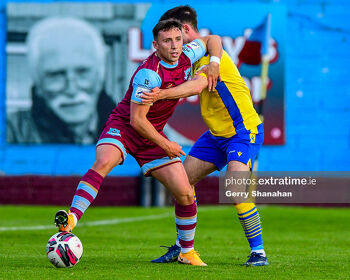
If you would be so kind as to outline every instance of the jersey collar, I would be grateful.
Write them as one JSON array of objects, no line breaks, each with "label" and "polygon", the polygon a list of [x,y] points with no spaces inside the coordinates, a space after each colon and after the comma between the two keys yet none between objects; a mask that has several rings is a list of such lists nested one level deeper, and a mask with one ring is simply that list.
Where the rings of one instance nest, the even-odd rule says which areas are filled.
[{"label": "jersey collar", "polygon": [[162,60],[160,60],[160,64],[164,67],[169,68],[173,68],[177,67],[178,63],[178,62],[177,60],[176,64],[172,65],[167,63]]}]

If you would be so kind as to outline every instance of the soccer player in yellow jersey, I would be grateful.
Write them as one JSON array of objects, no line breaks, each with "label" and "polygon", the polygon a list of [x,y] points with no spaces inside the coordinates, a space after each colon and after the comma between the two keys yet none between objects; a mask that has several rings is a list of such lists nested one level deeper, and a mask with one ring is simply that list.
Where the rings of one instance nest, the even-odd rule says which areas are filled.
[{"label": "soccer player in yellow jersey", "polygon": [[[262,123],[254,108],[250,93],[237,68],[227,53],[223,52],[222,58],[205,56],[195,63],[193,79],[173,88],[163,90],[155,89],[150,93],[144,93],[144,103],[151,103],[161,99],[169,99],[187,97],[196,94],[200,95],[201,114],[209,129],[195,143],[184,162],[184,166],[191,185],[195,184],[202,178],[216,170],[220,170],[226,166],[228,171],[244,171],[249,172],[253,167],[254,161],[264,139],[264,132]],[[249,201],[240,202],[234,205],[237,211],[239,220],[242,226],[251,249],[251,253],[245,265],[250,266],[263,266],[268,264],[263,245],[261,224],[259,214],[255,204]],[[196,11],[188,6],[178,6],[166,12],[160,20],[175,18],[183,24],[183,36],[185,44],[200,37],[197,25],[197,18]],[[208,81],[206,74],[199,71],[212,61],[219,62],[221,81],[218,81],[215,88],[215,82]],[[161,263],[175,261],[178,254],[179,244],[172,245],[166,254],[152,261]]]}]

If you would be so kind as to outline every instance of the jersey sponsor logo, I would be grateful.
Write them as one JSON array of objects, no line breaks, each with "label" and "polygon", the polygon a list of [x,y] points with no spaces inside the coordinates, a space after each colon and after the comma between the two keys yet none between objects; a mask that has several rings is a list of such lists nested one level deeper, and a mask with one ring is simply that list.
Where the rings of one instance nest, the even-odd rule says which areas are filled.
[{"label": "jersey sponsor logo", "polygon": [[120,131],[120,130],[114,128],[110,128],[110,130],[106,133],[111,135],[114,136],[121,136]]}]

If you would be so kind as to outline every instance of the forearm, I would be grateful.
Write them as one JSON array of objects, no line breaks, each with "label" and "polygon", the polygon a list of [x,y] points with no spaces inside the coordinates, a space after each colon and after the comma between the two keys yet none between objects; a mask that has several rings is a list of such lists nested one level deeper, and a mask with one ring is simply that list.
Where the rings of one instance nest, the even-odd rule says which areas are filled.
[{"label": "forearm", "polygon": [[159,94],[159,98],[157,99],[174,99],[183,98],[195,95],[200,94],[202,90],[208,86],[208,82],[207,79],[201,76],[197,76],[194,80],[187,81],[184,83],[175,87],[174,87],[167,89],[161,90]]},{"label": "forearm", "polygon": [[207,45],[207,50],[210,56],[215,56],[221,58],[223,52],[221,39],[219,36],[215,35],[210,35],[207,40],[206,47]]},{"label": "forearm", "polygon": [[132,127],[143,137],[154,143],[162,148],[164,148],[164,147],[168,140],[159,133],[155,128],[148,120],[147,118],[135,118],[131,123]]},{"label": "forearm", "polygon": [[199,94],[201,92],[202,88],[199,87],[197,82],[195,81],[188,81],[178,86],[167,89],[161,90],[159,95],[159,99],[176,99],[183,98]]}]

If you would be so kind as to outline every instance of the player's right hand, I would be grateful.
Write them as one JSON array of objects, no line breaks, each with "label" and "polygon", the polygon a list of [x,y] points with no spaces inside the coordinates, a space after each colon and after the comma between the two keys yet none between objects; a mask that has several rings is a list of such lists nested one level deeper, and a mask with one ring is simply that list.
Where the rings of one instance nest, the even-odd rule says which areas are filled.
[{"label": "player's right hand", "polygon": [[168,157],[171,159],[178,157],[182,156],[181,155],[185,156],[186,155],[185,152],[182,151],[182,146],[178,145],[178,143],[170,141],[168,141],[163,148]]},{"label": "player's right hand", "polygon": [[141,96],[142,100],[142,104],[152,104],[158,100],[159,96],[161,90],[157,87],[154,87],[151,92],[143,92]]},{"label": "player's right hand", "polygon": [[217,80],[221,81],[220,70],[220,64],[219,64],[215,62],[210,62],[208,66],[207,79],[208,77],[208,90],[211,91],[215,91],[216,86],[217,84]]},{"label": "player's right hand", "polygon": [[215,62],[211,62],[209,65],[203,66],[201,67],[199,71],[195,73],[195,75],[199,75],[199,74],[203,73],[206,75],[208,82],[208,90],[211,91],[215,91],[216,86],[217,84],[217,80],[222,81],[220,74],[220,69],[219,64]]}]

